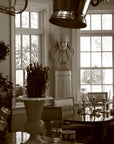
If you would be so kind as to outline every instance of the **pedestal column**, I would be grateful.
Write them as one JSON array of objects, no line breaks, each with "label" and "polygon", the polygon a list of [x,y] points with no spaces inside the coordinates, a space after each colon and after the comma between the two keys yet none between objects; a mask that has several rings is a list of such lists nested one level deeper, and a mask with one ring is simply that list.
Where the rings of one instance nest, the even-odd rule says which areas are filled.
[{"label": "pedestal column", "polygon": [[72,96],[71,81],[71,71],[55,71],[55,98],[59,98],[70,97]]}]

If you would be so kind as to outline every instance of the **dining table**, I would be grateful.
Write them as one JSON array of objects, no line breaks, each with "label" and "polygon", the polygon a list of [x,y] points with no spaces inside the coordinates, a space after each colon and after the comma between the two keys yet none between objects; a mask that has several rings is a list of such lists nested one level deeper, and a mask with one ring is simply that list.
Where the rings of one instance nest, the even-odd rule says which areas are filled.
[{"label": "dining table", "polygon": [[111,115],[112,103],[107,103],[109,104],[104,106],[104,104],[99,106],[93,107],[95,106],[85,105],[85,104],[80,106],[79,104],[74,106],[76,107],[72,109],[70,108],[59,107],[51,106],[47,106],[44,108],[45,114],[43,117],[45,120],[48,116],[50,120],[56,120],[54,119],[61,120],[62,120],[63,124],[62,128],[66,130],[69,129],[73,129],[74,131],[77,126],[81,128],[82,127],[87,127],[87,128],[92,126],[94,129],[94,136],[92,142],[92,144],[105,144],[105,140],[107,127],[110,122],[114,120],[113,117],[113,115]]},{"label": "dining table", "polygon": [[[94,136],[92,142],[92,144],[106,144],[104,143],[108,144],[104,141],[106,141],[106,137],[107,129],[108,124],[110,124],[110,122],[114,120],[114,118],[112,114],[111,113],[111,103],[107,105],[109,106],[107,107],[103,105],[101,106],[92,107],[94,106],[82,106],[80,109],[79,105],[77,109],[77,106],[74,113],[74,115],[71,119],[71,116],[68,120],[68,117],[65,121],[64,119],[64,124],[66,123],[66,126],[64,125],[65,130],[66,129],[72,127],[73,129],[73,125],[75,127],[79,124],[81,129],[81,125],[86,127],[87,126],[93,126],[94,130]],[[68,127],[67,125],[68,123]]]}]

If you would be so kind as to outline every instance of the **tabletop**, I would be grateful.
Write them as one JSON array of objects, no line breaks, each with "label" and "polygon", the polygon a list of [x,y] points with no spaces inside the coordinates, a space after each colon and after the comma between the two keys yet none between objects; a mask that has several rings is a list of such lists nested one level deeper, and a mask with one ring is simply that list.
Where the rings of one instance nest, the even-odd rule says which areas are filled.
[{"label": "tabletop", "polygon": [[111,111],[111,107],[110,107],[107,109],[106,107],[104,110],[103,106],[99,106],[94,108],[94,107],[87,106],[85,107],[81,107],[78,105],[74,105],[76,106],[72,108],[70,107],[64,107],[48,106],[44,107],[44,111],[42,116],[42,120],[69,120],[77,122],[96,122],[109,121],[114,118],[113,117],[110,112]]}]

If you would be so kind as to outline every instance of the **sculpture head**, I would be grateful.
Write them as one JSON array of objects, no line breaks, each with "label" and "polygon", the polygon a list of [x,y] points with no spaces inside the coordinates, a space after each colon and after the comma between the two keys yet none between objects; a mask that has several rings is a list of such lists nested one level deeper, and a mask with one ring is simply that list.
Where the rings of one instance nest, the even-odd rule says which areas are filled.
[{"label": "sculpture head", "polygon": [[58,41],[58,45],[60,50],[65,51],[67,48],[69,42],[68,35],[64,34],[62,34],[59,39]]}]

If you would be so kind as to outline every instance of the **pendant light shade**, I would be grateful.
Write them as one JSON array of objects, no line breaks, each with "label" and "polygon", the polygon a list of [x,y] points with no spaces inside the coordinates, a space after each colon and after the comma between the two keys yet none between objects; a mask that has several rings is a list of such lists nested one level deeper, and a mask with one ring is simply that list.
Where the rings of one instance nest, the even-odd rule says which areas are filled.
[{"label": "pendant light shade", "polygon": [[64,0],[54,0],[54,6],[53,4],[54,10],[54,12],[49,20],[49,22],[58,26],[69,28],[83,28],[87,26],[85,17],[87,13],[87,11],[89,7],[91,0],[66,0],[68,1]]}]

